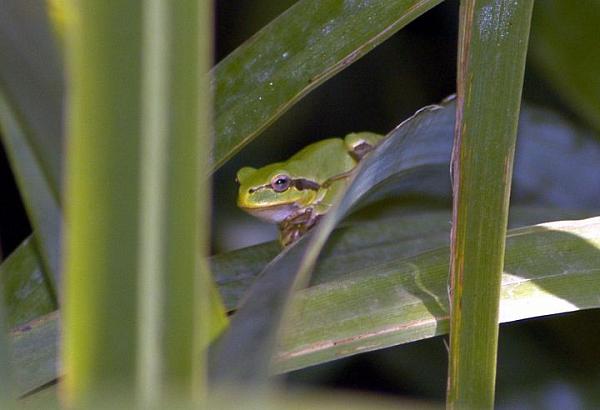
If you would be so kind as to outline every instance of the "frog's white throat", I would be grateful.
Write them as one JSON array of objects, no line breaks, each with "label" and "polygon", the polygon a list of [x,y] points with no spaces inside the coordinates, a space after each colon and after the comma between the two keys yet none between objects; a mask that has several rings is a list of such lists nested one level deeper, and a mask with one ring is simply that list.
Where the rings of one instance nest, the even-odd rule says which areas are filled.
[{"label": "frog's white throat", "polygon": [[290,204],[280,204],[267,207],[250,208],[246,207],[242,207],[243,210],[254,216],[267,222],[273,223],[277,223],[277,224],[282,222],[291,215],[297,212],[300,208],[295,202]]}]

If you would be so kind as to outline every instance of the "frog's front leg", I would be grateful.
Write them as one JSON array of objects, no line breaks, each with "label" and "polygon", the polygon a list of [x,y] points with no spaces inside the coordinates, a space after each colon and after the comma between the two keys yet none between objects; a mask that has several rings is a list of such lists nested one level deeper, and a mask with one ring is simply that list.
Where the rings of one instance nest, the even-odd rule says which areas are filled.
[{"label": "frog's front leg", "polygon": [[296,241],[313,227],[314,227],[322,215],[316,213],[312,207],[308,207],[297,213],[287,218],[279,224],[280,234],[280,242],[284,247],[289,245]]},{"label": "frog's front leg", "polygon": [[286,247],[300,238],[316,225],[323,215],[327,213],[336,199],[343,191],[349,173],[343,177],[333,178],[327,183],[327,187],[320,190],[313,205],[301,210],[287,218],[279,225],[280,231],[280,242]]}]

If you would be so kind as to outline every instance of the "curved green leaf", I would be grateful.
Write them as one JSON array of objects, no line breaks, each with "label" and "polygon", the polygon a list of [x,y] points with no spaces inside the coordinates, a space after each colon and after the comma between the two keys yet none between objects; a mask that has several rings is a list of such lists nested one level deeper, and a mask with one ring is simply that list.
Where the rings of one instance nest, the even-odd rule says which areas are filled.
[{"label": "curved green leaf", "polygon": [[359,1],[317,0],[301,0],[261,30],[217,65],[214,70],[215,110],[215,126],[216,138],[213,156],[215,169],[220,166],[302,97],[322,83],[357,60],[417,17],[441,2],[441,0]]},{"label": "curved green leaf", "polygon": [[[419,254],[419,249],[411,256],[390,257],[381,263],[371,264],[338,276],[333,280],[314,285],[296,294],[280,345],[277,349],[273,371],[284,372],[363,352],[435,336],[447,333],[447,279],[449,250],[446,246]],[[514,229],[509,232],[502,288],[500,319],[505,322],[582,309],[600,307],[600,217],[585,220],[548,223],[531,227]],[[19,392],[24,393],[56,378],[58,315],[54,313],[21,328],[12,334],[16,349],[16,368],[20,369]],[[410,218],[402,218],[409,233],[424,221],[419,216],[411,223]],[[524,211],[519,220],[532,218],[532,211]],[[430,215],[444,220],[443,213]]]},{"label": "curved green leaf", "polygon": [[[450,226],[451,214],[449,210],[405,210],[398,208],[399,215],[386,215],[376,216],[366,221],[350,222],[334,231],[321,252],[311,278],[311,286],[335,281],[348,275],[360,274],[361,270],[371,266],[380,266],[397,259],[412,257],[426,251],[449,245]],[[241,249],[213,257],[212,266],[224,303],[229,310],[235,310],[254,281],[265,267],[280,251],[280,246],[276,241]],[[519,207],[511,209],[509,224],[511,228],[541,223],[554,220],[579,219],[595,215],[592,211],[568,211],[555,208]],[[407,229],[398,229],[399,225]]]},{"label": "curved green leaf", "polygon": [[[305,289],[297,294],[276,358],[275,372],[283,372],[363,352],[443,334],[448,332],[448,271],[449,249],[445,247],[409,258],[400,258],[369,267],[331,282]],[[501,294],[500,321],[505,322],[558,313],[600,307],[600,217],[585,220],[558,222],[512,230],[508,236]]]}]

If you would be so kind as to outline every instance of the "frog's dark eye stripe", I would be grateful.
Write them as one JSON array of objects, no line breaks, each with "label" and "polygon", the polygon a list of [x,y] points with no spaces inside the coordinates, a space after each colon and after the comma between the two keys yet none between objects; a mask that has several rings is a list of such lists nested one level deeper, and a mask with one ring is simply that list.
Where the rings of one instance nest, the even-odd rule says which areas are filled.
[{"label": "frog's dark eye stripe", "polygon": [[313,181],[306,179],[301,178],[293,179],[286,175],[277,175],[272,179],[271,183],[248,189],[249,194],[265,189],[270,188],[277,192],[283,192],[292,187],[296,188],[298,190],[305,190],[307,189],[317,191],[321,188],[321,185]]},{"label": "frog's dark eye stripe", "polygon": [[300,179],[295,179],[293,182],[294,187],[299,190],[303,190],[308,189],[318,191],[321,187],[318,183],[306,179],[298,178]]}]

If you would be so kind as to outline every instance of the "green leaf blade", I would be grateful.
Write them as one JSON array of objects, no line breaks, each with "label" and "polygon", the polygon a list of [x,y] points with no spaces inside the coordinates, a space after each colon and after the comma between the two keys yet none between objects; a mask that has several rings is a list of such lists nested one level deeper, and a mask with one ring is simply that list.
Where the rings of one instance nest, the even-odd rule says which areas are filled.
[{"label": "green leaf blade", "polygon": [[[448,333],[448,305],[447,280],[449,247],[445,246],[397,258],[390,258],[382,264],[352,271],[352,265],[348,264],[348,273],[337,278],[302,290],[295,295],[274,359],[272,371],[276,373],[286,372],[365,352]],[[546,315],[600,307],[598,296],[600,289],[600,217],[575,221],[555,222],[510,230],[507,241],[505,265],[501,291],[500,319],[503,323]],[[16,369],[40,368],[45,370],[30,373],[24,372],[19,379],[19,392],[23,393],[50,381],[56,376],[58,321],[58,314],[47,316],[47,323],[35,321],[21,333],[32,338],[27,342],[13,335],[17,353]],[[520,219],[531,218],[531,211],[524,210]],[[403,220],[410,227],[410,217]],[[442,229],[449,232],[447,223]],[[399,238],[399,247],[405,243]],[[40,347],[30,349],[26,345]],[[48,346],[50,350],[38,348]],[[413,223],[419,224],[419,217]]]},{"label": "green leaf blade", "polygon": [[141,4],[83,1],[74,4],[77,22],[67,28],[66,51],[69,74],[69,124],[65,174],[67,190],[65,200],[66,239],[64,248],[65,294],[62,309],[64,321],[63,357],[66,377],[65,390],[73,406],[90,405],[103,389],[113,389],[114,395],[134,392],[137,337],[136,320],[138,268],[138,245],[140,241],[139,211],[140,149],[141,42],[142,16]]},{"label": "green leaf blade", "polygon": [[62,73],[62,61],[54,40],[46,13],[46,4],[41,1],[25,3],[17,1],[6,1],[0,4],[0,54],[3,62],[0,68],[0,91],[5,99],[9,102],[14,115],[22,123],[27,143],[39,164],[40,170],[47,180],[54,200],[59,201],[62,182],[60,161],[62,149],[63,123],[63,97],[64,83]]},{"label": "green leaf blade", "polygon": [[151,0],[147,3],[103,3],[84,1],[72,5],[78,18],[68,28],[66,34],[71,90],[70,97],[66,208],[67,232],[65,268],[67,277],[64,310],[64,358],[66,371],[65,390],[71,405],[85,407],[107,394],[126,401],[138,398],[141,406],[153,406],[176,393],[186,403],[206,397],[204,359],[210,324],[223,321],[218,298],[209,299],[211,281],[206,261],[208,250],[208,199],[211,187],[201,171],[207,168],[210,124],[208,75],[210,56],[211,9],[209,3],[190,1],[172,3]]},{"label": "green leaf blade", "polygon": [[215,169],[220,166],[302,97],[335,74],[355,61],[414,19],[442,1],[440,0],[419,0],[352,2],[301,0],[260,31],[216,66],[214,72],[216,142],[213,156]]},{"label": "green leaf blade", "polygon": [[[311,287],[298,293],[275,361],[274,372],[285,372],[339,358],[448,333],[448,308],[447,275],[449,252],[448,246],[410,257],[391,260],[382,266],[376,266],[341,277],[332,282]],[[598,233],[599,217],[577,221],[565,221],[511,230],[508,237],[505,268],[501,290],[500,320],[504,323],[523,319],[598,307],[600,302],[597,297],[600,286],[600,237]]]},{"label": "green leaf blade", "polygon": [[450,288],[451,298],[450,353],[448,374],[447,407],[493,408],[494,398],[498,328],[498,313],[511,180],[527,47],[533,1],[513,2],[509,1],[465,0],[461,2],[460,17],[457,87],[457,115],[453,153],[453,218],[451,239]]}]

